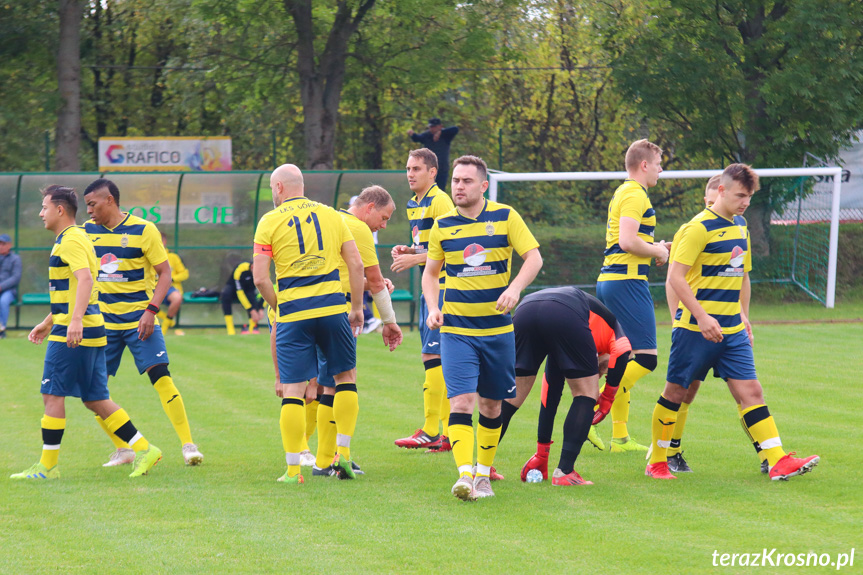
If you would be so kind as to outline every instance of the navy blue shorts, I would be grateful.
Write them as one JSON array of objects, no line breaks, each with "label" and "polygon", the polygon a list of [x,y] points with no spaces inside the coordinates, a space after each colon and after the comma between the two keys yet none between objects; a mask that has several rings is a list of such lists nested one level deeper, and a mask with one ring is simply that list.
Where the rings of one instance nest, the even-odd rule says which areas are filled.
[{"label": "navy blue shorts", "polygon": [[165,297],[162,302],[161,306],[168,306],[170,303],[168,297],[173,293],[177,293],[180,291],[175,288],[176,287],[171,286],[167,292]]},{"label": "navy blue shorts", "polygon": [[515,337],[513,332],[487,336],[470,336],[448,333],[441,334],[441,357],[443,374],[448,398],[474,392],[487,399],[498,400],[516,397],[515,376]]},{"label": "navy blue shorts", "polygon": [[107,344],[105,352],[108,374],[115,377],[120,365],[124,349],[128,347],[132,354],[139,374],[143,374],[150,367],[161,364],[168,364],[169,360],[163,335],[159,325],[155,325],[153,332],[148,339],[143,341],[138,338],[138,332],[136,328],[125,330],[106,330],[107,338]]},{"label": "navy blue shorts", "polygon": [[[420,297],[419,326],[422,344],[422,353],[427,354],[441,354],[441,334],[439,329],[435,330],[429,329],[426,322],[428,315],[428,308],[424,297],[421,293]],[[439,309],[442,309],[443,303],[444,290],[442,289],[439,294]]]},{"label": "navy blue shorts", "polygon": [[284,384],[303,383],[319,375],[319,353],[324,360],[323,375],[332,376],[356,368],[356,342],[351,330],[347,313],[291,322],[279,322],[276,327],[276,351],[280,382]]},{"label": "navy blue shorts", "polygon": [[703,381],[712,367],[715,371],[714,376],[724,379],[749,380],[757,379],[752,348],[745,330],[729,335],[725,335],[722,342],[716,343],[706,340],[700,331],[693,331],[678,327],[672,330],[672,342],[667,374],[667,381],[688,388],[693,380]]},{"label": "navy blue shorts", "polygon": [[632,350],[650,350],[657,349],[656,326],[656,320],[653,301],[649,289],[647,281],[634,279],[597,282],[597,298],[615,315],[631,344]]},{"label": "navy blue shorts", "polygon": [[78,397],[85,402],[110,399],[107,383],[107,374],[105,358],[105,346],[91,347],[81,346],[74,348],[68,348],[65,342],[49,341],[47,346],[40,392],[44,394],[66,397]]}]

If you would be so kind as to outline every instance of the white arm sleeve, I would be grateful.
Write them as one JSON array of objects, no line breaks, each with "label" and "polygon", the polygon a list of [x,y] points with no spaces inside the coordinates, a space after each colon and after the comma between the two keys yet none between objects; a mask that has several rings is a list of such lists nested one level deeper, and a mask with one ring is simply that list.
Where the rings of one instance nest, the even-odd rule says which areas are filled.
[{"label": "white arm sleeve", "polygon": [[396,317],[395,313],[388,290],[385,288],[380,291],[372,294],[373,300],[381,316],[381,318],[384,324],[391,324],[396,323]]}]

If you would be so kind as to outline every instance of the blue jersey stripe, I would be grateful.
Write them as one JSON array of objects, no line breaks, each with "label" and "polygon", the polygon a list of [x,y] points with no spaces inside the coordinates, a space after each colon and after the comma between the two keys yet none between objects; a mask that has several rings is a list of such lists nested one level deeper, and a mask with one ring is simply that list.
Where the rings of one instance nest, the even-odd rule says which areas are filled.
[{"label": "blue jersey stripe", "polygon": [[328,294],[302,298],[279,304],[279,316],[283,317],[298,312],[314,309],[339,305],[346,306],[346,299],[343,293],[339,292],[334,294]]},{"label": "blue jersey stripe", "polygon": [[725,228],[731,227],[733,224],[725,219],[720,217],[715,217],[717,218],[705,219],[700,222],[706,230],[708,232],[713,232]]},{"label": "blue jersey stripe", "polygon": [[[65,314],[69,313],[69,303],[51,303],[51,314]],[[96,315],[101,313],[100,309],[98,304],[89,304],[86,309],[84,315]]]},{"label": "blue jersey stripe", "polygon": [[[103,226],[90,222],[84,224],[85,231],[89,234],[115,234],[142,235],[145,229],[145,224],[129,225],[124,225],[122,224],[111,230]],[[124,220],[128,219],[128,215]]]},{"label": "blue jersey stripe", "polygon": [[[500,261],[484,262],[481,266],[489,266],[494,273],[490,275],[506,273],[508,269],[508,260],[502,260]],[[447,264],[446,271],[448,277],[458,277],[459,274],[463,272],[465,268],[472,268],[473,266],[453,264]]]},{"label": "blue jersey stripe", "polygon": [[696,299],[700,301],[729,302],[731,303],[736,302],[740,299],[740,294],[739,290],[729,289],[706,289],[702,288],[697,290],[696,294]]},{"label": "blue jersey stripe", "polygon": [[[702,265],[701,274],[702,277],[715,277],[721,274],[725,274],[730,267],[730,264],[725,264],[723,265]],[[742,274],[742,267],[741,270],[741,276]]]},{"label": "blue jersey stripe", "polygon": [[294,288],[312,286],[323,282],[334,281],[340,281],[340,275],[338,269],[334,269],[330,273],[303,277],[291,277],[278,279],[278,287],[279,291]]},{"label": "blue jersey stripe", "polygon": [[655,216],[655,209],[652,207],[645,211],[642,217],[645,218],[649,218]]},{"label": "blue jersey stripe", "polygon": [[[118,270],[114,272],[114,275],[118,274],[127,279],[126,283],[131,282],[140,281],[144,280],[145,273],[143,268],[139,269],[127,270]],[[100,281],[111,281],[107,280],[101,279],[103,272],[99,272],[99,276],[97,279]]]},{"label": "blue jersey stripe", "polygon": [[[94,339],[106,337],[105,326],[98,326],[94,327],[83,327],[83,339],[87,340],[90,339]],[[66,337],[67,333],[67,326],[59,325],[54,325],[51,332],[52,336]]]},{"label": "blue jersey stripe", "polygon": [[118,314],[104,313],[103,315],[106,323],[118,324],[138,322],[143,315],[145,310],[137,310],[128,313]]},{"label": "blue jersey stripe", "polygon": [[744,239],[731,239],[729,240],[725,240],[714,242],[709,242],[705,247],[703,251],[705,253],[713,254],[724,253],[731,253],[734,247],[739,247],[746,252],[747,246],[747,241]]},{"label": "blue jersey stripe", "polygon": [[647,235],[652,237],[654,234],[655,226],[642,224],[639,226],[638,233],[640,234]]},{"label": "blue jersey stripe", "polygon": [[616,243],[609,247],[604,250],[604,255],[607,256],[616,254],[627,253],[619,246],[620,245]]},{"label": "blue jersey stripe", "polygon": [[[600,273],[602,274],[606,273],[613,274],[628,274],[628,264],[610,264],[612,265],[602,266]],[[637,268],[637,275],[647,275],[649,272],[650,266],[646,264],[639,264]]]},{"label": "blue jersey stripe", "polygon": [[69,287],[69,279],[54,279],[49,281],[49,291],[56,291],[60,292],[64,291],[68,291]]},{"label": "blue jersey stripe", "polygon": [[99,292],[99,301],[108,304],[148,301],[150,298],[145,290],[140,291],[126,293],[114,294]]},{"label": "blue jersey stripe", "polygon": [[464,316],[444,313],[444,326],[447,327],[469,329],[483,330],[499,328],[508,326],[512,324],[512,320],[510,314],[506,314],[474,317]]},{"label": "blue jersey stripe", "polygon": [[[731,315],[715,314],[710,314],[713,318],[717,320],[721,328],[731,328],[740,325],[742,321],[739,313]],[[690,316],[689,324],[697,326],[698,322],[694,316]]]},{"label": "blue jersey stripe", "polygon": [[50,256],[49,263],[49,267],[57,268],[62,267],[68,267],[68,264],[64,262],[59,256]]},{"label": "blue jersey stripe", "polygon": [[130,247],[124,248],[117,246],[95,246],[95,250],[97,257],[101,258],[104,255],[109,253],[115,255],[118,259],[125,260],[130,260],[140,258],[144,256],[143,250],[139,247]]},{"label": "blue jersey stripe", "polygon": [[504,248],[509,246],[508,236],[505,234],[500,235],[488,236],[475,236],[452,239],[445,239],[441,241],[441,247],[446,252],[450,252],[463,251],[469,244],[480,243],[485,249]]},{"label": "blue jersey stripe", "polygon": [[506,290],[506,286],[497,288],[473,290],[464,290],[447,287],[445,297],[447,303],[479,303],[496,302],[502,293]]}]

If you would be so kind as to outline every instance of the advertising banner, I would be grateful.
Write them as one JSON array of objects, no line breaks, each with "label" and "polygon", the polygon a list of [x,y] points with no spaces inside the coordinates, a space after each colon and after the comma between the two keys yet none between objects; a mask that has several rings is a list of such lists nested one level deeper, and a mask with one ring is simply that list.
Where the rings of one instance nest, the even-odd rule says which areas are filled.
[{"label": "advertising banner", "polygon": [[231,171],[231,137],[135,137],[119,138],[100,138],[98,146],[99,171]]}]

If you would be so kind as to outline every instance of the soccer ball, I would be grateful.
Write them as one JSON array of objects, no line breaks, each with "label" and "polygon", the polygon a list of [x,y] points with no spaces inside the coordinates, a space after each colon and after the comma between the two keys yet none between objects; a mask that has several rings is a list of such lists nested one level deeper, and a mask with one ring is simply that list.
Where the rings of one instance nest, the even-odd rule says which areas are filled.
[{"label": "soccer ball", "polygon": [[539,483],[543,481],[543,477],[541,471],[537,469],[533,469],[527,472],[526,479],[527,483]]}]

